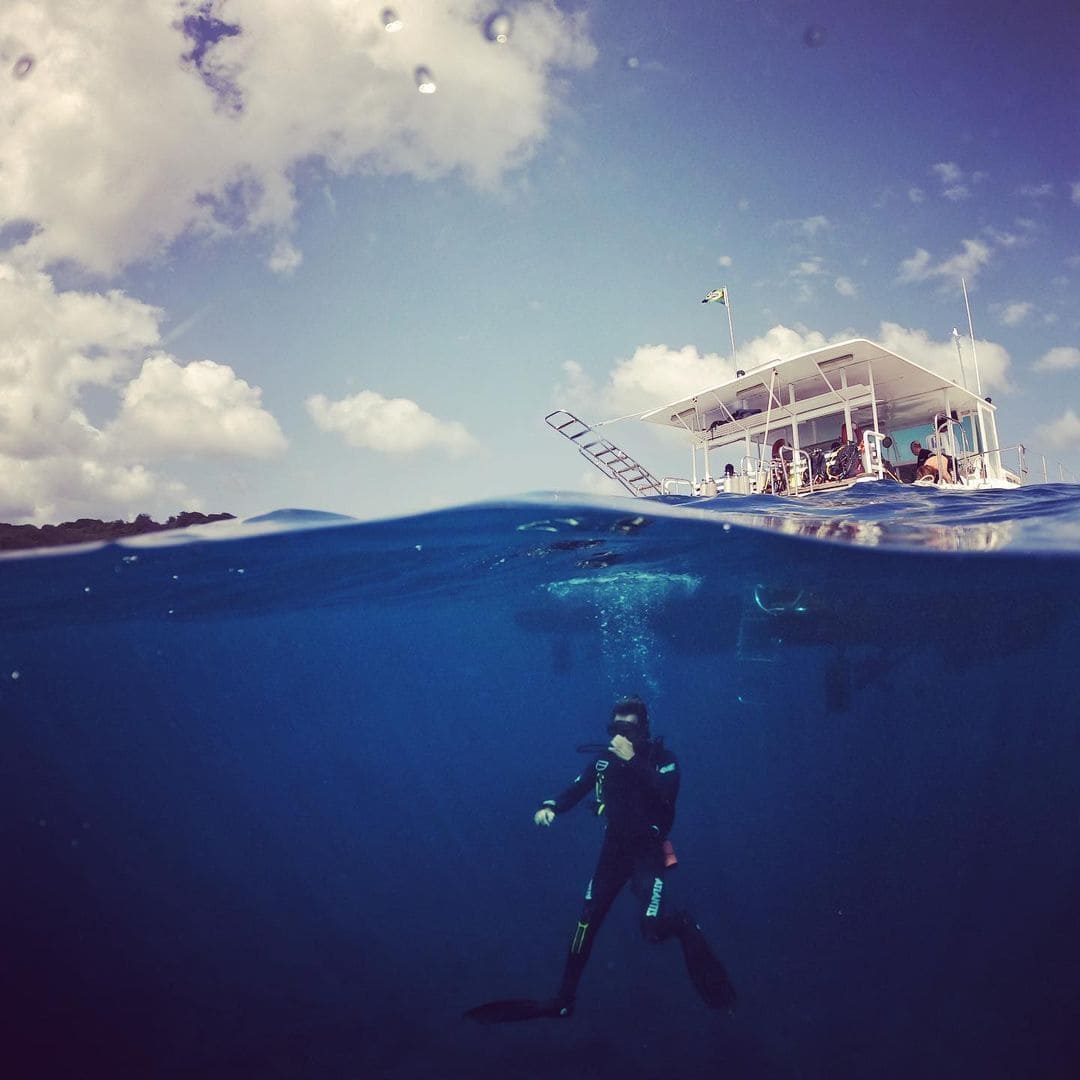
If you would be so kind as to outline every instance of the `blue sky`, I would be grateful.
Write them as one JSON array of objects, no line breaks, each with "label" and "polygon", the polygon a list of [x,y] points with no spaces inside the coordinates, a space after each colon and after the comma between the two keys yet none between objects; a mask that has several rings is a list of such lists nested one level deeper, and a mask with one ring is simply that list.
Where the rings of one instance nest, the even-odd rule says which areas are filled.
[{"label": "blue sky", "polygon": [[[543,489],[602,490],[583,462],[543,426],[542,415],[561,404],[595,420],[659,404],[730,374],[725,312],[699,299],[720,284],[731,290],[740,366],[857,333],[946,370],[956,357],[949,330],[966,324],[958,276],[968,277],[985,390],[996,400],[1001,437],[1080,474],[1080,18],[1053,3],[871,4],[782,2],[506,4],[508,41],[489,41],[483,23],[499,7],[460,0],[393,4],[401,29],[386,31],[383,5],[340,0],[144,4],[137,12],[75,8],[52,0],[13,0],[0,27],[0,117],[8,134],[0,151],[0,520],[29,521],[198,509],[245,514],[296,505],[376,517]],[[682,469],[683,452],[622,424],[607,431],[663,473]],[[428,67],[437,91],[418,93],[416,67]]]}]

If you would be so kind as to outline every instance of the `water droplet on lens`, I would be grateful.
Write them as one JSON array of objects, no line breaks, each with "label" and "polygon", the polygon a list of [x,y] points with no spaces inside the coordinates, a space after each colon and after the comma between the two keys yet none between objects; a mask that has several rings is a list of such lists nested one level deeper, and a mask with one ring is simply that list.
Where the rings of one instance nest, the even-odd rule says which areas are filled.
[{"label": "water droplet on lens", "polygon": [[640,65],[640,59],[636,56],[628,56],[624,62],[627,69],[637,69]]},{"label": "water droplet on lens", "polygon": [[392,8],[385,8],[382,12],[381,19],[385,30],[389,33],[399,32],[405,25]]},{"label": "water droplet on lens", "polygon": [[414,75],[417,87],[420,93],[427,94],[431,94],[435,93],[437,88],[431,71],[427,67],[421,66],[415,69]]},{"label": "water droplet on lens", "polygon": [[805,30],[803,36],[804,44],[808,47],[815,48],[823,46],[825,42],[826,33],[825,28],[819,25],[810,25]]},{"label": "water droplet on lens", "polygon": [[511,17],[504,11],[498,11],[488,17],[484,24],[484,32],[488,40],[500,44],[508,43],[512,27]]},{"label": "water droplet on lens", "polygon": [[33,57],[27,53],[18,58],[13,67],[13,73],[14,77],[20,79],[24,78],[30,73],[34,66],[35,62]]}]

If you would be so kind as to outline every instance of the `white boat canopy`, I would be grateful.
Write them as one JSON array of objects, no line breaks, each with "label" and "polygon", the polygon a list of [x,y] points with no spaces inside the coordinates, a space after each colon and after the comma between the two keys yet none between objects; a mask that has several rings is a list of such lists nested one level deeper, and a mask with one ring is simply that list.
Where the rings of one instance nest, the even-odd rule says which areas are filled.
[{"label": "white boat canopy", "polygon": [[761,366],[724,383],[641,415],[641,420],[679,429],[713,446],[723,446],[788,424],[832,415],[846,408],[849,413],[865,406],[874,407],[878,430],[889,431],[930,424],[935,410],[981,412],[995,408],[977,394],[869,340],[859,337]]}]

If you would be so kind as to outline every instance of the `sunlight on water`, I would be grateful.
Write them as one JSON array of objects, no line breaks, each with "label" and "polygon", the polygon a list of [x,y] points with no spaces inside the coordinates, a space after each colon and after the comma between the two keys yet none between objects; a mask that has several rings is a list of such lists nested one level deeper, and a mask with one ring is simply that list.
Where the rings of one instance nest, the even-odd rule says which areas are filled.
[{"label": "sunlight on water", "polygon": [[589,608],[599,633],[604,665],[604,676],[613,696],[628,692],[641,684],[654,694],[658,692],[662,681],[660,667],[663,648],[651,626],[652,618],[658,609],[667,604],[689,600],[701,585],[701,578],[694,575],[635,571],[619,571],[609,574],[573,578],[544,585],[548,593],[562,601],[583,603]]}]

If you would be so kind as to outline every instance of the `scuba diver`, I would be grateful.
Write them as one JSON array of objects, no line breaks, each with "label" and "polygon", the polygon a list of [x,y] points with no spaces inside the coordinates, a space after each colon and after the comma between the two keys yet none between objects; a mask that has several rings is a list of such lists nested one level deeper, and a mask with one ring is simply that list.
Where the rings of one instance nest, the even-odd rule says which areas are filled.
[{"label": "scuba diver", "polygon": [[690,977],[699,995],[710,1008],[733,1009],[737,997],[721,962],[714,956],[699,925],[683,910],[670,910],[665,894],[666,874],[676,861],[668,836],[673,823],[680,778],[676,756],[650,735],[647,706],[638,698],[629,698],[615,704],[608,729],[611,744],[587,747],[599,751],[590,764],[558,797],[545,800],[535,812],[534,823],[544,828],[580,802],[589,790],[595,791],[597,815],[605,821],[605,835],[594,874],[586,889],[583,910],[570,944],[559,991],[553,1000],[517,999],[491,1002],[466,1011],[465,1016],[485,1024],[541,1018],[568,1018],[574,1011],[577,989],[598,932],[617,894],[628,881],[641,907],[641,930],[647,941],[659,942],[678,937]]}]

